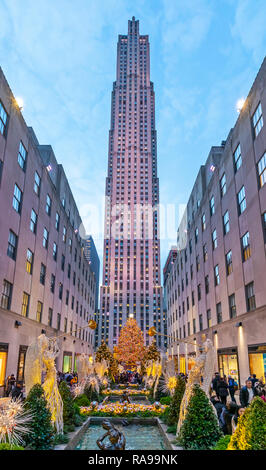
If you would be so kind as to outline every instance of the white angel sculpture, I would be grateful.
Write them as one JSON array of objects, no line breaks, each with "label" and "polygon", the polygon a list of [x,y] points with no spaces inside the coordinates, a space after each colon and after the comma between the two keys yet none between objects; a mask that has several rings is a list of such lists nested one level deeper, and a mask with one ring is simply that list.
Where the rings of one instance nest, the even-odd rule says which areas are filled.
[{"label": "white angel sculpture", "polygon": [[25,382],[26,396],[36,383],[42,384],[49,409],[51,413],[51,418],[57,433],[61,434],[63,431],[63,404],[61,396],[58,389],[57,380],[57,373],[55,365],[55,358],[57,357],[59,350],[55,339],[50,339],[43,334],[38,337],[36,341],[29,346],[27,351],[25,365]]}]

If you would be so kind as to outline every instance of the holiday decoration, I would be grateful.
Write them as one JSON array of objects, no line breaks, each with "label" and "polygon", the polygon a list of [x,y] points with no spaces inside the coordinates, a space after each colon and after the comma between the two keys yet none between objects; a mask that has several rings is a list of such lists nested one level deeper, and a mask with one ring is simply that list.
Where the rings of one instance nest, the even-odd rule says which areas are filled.
[{"label": "holiday decoration", "polygon": [[[59,349],[55,338],[50,339],[43,334],[42,334],[28,347],[25,362],[25,378],[26,396],[35,384],[42,384],[45,395],[46,400],[51,413],[51,418],[57,433],[62,435],[63,429],[63,403],[57,385],[57,373],[55,365],[55,359],[59,353]],[[44,372],[44,381],[42,382],[42,372]]]},{"label": "holiday decoration", "polygon": [[266,403],[259,397],[255,397],[251,403],[246,409],[243,415],[239,417],[238,422],[235,433],[232,436],[228,446],[226,450],[266,450]]},{"label": "holiday decoration", "polygon": [[109,375],[113,378],[115,377],[114,376],[118,374],[118,363],[113,354],[109,348],[106,344],[104,340],[102,342],[98,349],[96,353],[95,361],[99,363],[103,361],[103,360],[107,361]]},{"label": "holiday decoration", "polygon": [[175,364],[174,360],[168,360],[165,366],[165,369],[163,373],[163,378],[162,383],[160,387],[160,390],[164,393],[168,393],[172,396],[173,396],[177,381],[175,369]]},{"label": "holiday decoration", "polygon": [[117,350],[117,354],[118,360],[125,364],[128,367],[135,367],[137,363],[140,363],[143,359],[145,353],[144,340],[142,332],[137,323],[135,319],[129,318],[124,326],[121,330],[118,342]]},{"label": "holiday decoration", "polygon": [[0,399],[0,443],[8,443],[12,446],[24,445],[23,435],[24,436],[29,433],[29,429],[28,425],[32,419],[32,414],[27,410],[25,410],[23,403],[19,400],[14,401],[9,399],[1,403]]},{"label": "holiday decoration", "polygon": [[184,378],[178,375],[176,379],[176,385],[173,396],[171,400],[167,422],[170,425],[174,425],[178,423],[180,408],[180,407],[183,397],[185,391],[186,385]]}]

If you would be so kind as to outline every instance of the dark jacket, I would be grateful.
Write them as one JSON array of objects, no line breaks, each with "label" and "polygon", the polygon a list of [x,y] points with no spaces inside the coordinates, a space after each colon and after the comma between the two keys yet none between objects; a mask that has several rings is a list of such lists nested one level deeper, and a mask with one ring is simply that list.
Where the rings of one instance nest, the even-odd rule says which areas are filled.
[{"label": "dark jacket", "polygon": [[[245,408],[246,407],[248,406],[249,394],[248,390],[246,386],[245,386],[241,388],[240,393],[240,400],[241,406]],[[258,395],[257,394],[257,391],[253,386],[252,388],[254,396]]]},{"label": "dark jacket", "polygon": [[224,381],[219,381],[218,384],[218,390],[219,396],[223,397],[228,396],[228,386],[226,382]]}]

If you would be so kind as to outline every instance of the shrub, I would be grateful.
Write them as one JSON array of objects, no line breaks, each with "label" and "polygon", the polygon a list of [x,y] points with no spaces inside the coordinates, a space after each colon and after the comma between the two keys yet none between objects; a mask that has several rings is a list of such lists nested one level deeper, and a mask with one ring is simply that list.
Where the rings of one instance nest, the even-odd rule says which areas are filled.
[{"label": "shrub", "polygon": [[69,440],[68,436],[65,434],[57,434],[54,438],[54,445],[62,444],[66,444]]},{"label": "shrub", "polygon": [[65,381],[62,381],[59,386],[59,390],[63,403],[63,419],[64,425],[73,425],[74,423],[75,415],[75,411],[73,399],[69,388]]},{"label": "shrub", "polygon": [[170,425],[177,424],[179,419],[180,407],[183,396],[185,391],[186,385],[185,381],[181,376],[177,376],[177,383],[175,389],[174,394],[171,401],[170,406],[168,418],[168,424]]},{"label": "shrub", "polygon": [[44,450],[51,449],[53,444],[54,433],[54,429],[51,420],[51,413],[47,406],[47,402],[45,398],[44,391],[40,384],[35,384],[32,388],[29,393],[25,402],[25,409],[27,409],[32,413],[33,417],[29,424],[29,429],[31,432],[25,436],[25,440],[28,448],[36,450]]},{"label": "shrub", "polygon": [[88,402],[95,401],[100,401],[100,397],[99,395],[94,388],[90,386],[86,386],[84,390],[84,394],[87,398],[90,401]]},{"label": "shrub", "polygon": [[259,397],[255,397],[254,399],[241,417],[239,418],[237,427],[235,433],[231,437],[230,442],[228,446],[228,450],[266,450],[266,403]]},{"label": "shrub", "polygon": [[0,443],[0,451],[3,450],[5,451],[10,450],[15,451],[20,450],[24,450],[24,447],[13,445],[12,445],[8,443]]},{"label": "shrub", "polygon": [[213,446],[212,450],[227,450],[227,448],[231,438],[231,435],[226,435],[222,437],[221,437],[214,447]]},{"label": "shrub", "polygon": [[78,405],[79,406],[89,406],[90,404],[90,402],[88,398],[85,394],[84,394],[77,396],[74,400],[74,404]]},{"label": "shrub", "polygon": [[160,403],[163,405],[170,405],[171,403],[171,397],[169,396],[165,397],[163,397],[160,399]]},{"label": "shrub", "polygon": [[192,395],[188,404],[186,416],[179,433],[178,437],[178,441],[184,449],[193,450],[198,450],[211,449],[217,442],[222,435],[222,433],[219,427],[217,418],[213,409],[204,391],[200,387],[199,385],[194,385]]},{"label": "shrub", "polygon": [[172,425],[167,428],[167,433],[172,433],[172,434],[176,435],[177,428],[177,424],[173,425]]}]

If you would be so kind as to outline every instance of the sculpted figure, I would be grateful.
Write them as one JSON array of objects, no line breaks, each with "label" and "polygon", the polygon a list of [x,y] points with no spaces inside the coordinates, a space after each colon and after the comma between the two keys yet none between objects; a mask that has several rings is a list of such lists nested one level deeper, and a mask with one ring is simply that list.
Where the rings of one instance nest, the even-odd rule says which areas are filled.
[{"label": "sculpted figure", "polygon": [[[116,429],[108,420],[104,420],[102,423],[103,430],[104,429],[108,431],[100,438],[96,441],[96,442],[98,446],[101,450],[125,450],[126,441],[125,438],[124,434]],[[109,443],[105,444],[104,441],[108,436],[109,440]]]}]

